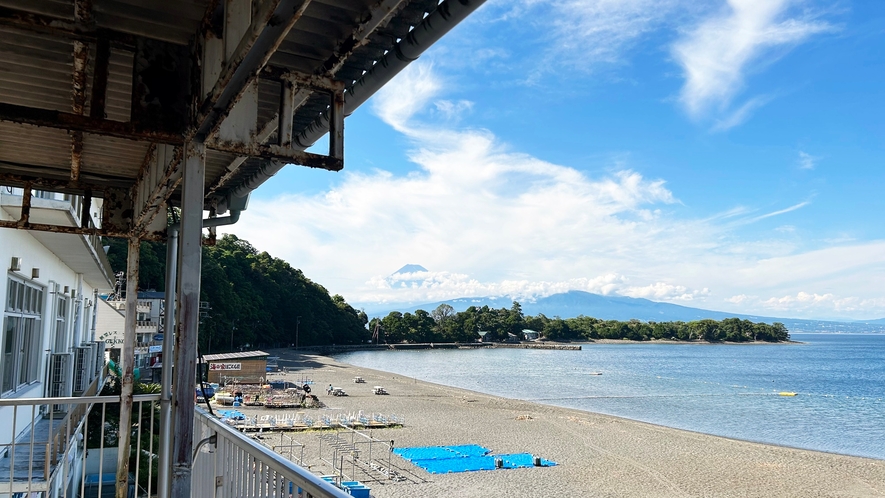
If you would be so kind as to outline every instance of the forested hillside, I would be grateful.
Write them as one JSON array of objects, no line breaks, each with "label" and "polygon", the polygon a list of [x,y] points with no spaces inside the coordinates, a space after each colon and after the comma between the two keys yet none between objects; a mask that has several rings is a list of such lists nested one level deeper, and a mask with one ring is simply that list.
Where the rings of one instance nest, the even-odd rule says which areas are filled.
[{"label": "forested hillside", "polygon": [[[330,296],[327,290],[284,261],[259,251],[246,241],[227,234],[214,245],[203,248],[201,300],[209,303],[210,308],[200,323],[200,348],[203,353],[238,350],[248,344],[253,348],[289,345],[297,342],[299,346],[323,344],[351,344],[363,342],[369,338],[366,315],[347,304],[341,295]],[[164,290],[165,243],[142,243],[139,282],[140,290]],[[126,271],[126,240],[110,238],[109,258],[114,271]]]}]

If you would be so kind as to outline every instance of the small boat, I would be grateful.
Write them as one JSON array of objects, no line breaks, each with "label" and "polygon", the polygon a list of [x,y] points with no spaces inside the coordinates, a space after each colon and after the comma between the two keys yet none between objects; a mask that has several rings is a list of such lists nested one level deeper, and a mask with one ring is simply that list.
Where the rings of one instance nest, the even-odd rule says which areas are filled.
[{"label": "small boat", "polygon": [[602,375],[602,372],[589,372],[588,375]]},{"label": "small boat", "polygon": [[795,392],[779,392],[778,395],[781,396],[786,396],[790,397],[795,396],[798,394]]}]

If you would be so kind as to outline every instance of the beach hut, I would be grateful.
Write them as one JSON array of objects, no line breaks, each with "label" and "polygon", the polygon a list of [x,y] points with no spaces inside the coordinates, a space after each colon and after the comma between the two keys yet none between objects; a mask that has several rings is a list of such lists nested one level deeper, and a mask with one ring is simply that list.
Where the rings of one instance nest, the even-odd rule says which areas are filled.
[{"label": "beach hut", "polygon": [[268,353],[261,351],[247,351],[241,352],[203,355],[206,365],[208,382],[221,383],[227,378],[236,377],[240,383],[249,384],[265,382],[266,374]]}]

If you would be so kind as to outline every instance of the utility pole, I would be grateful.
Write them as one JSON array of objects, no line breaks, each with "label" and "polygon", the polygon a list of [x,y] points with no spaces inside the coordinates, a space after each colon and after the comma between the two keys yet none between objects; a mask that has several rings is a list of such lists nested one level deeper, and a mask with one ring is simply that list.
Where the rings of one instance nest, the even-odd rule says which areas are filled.
[{"label": "utility pole", "polygon": [[295,347],[297,350],[298,346],[299,336],[299,332],[300,320],[301,316],[297,316],[296,319],[296,336]]},{"label": "utility pole", "polygon": [[234,333],[236,329],[235,323],[237,322],[235,321],[234,320],[231,330],[230,347],[230,351],[232,352],[234,351],[233,344]]}]

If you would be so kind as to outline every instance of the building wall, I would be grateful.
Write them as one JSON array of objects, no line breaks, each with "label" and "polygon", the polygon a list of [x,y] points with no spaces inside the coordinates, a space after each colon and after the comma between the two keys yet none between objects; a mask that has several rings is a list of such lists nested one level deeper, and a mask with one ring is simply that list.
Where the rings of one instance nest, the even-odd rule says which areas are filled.
[{"label": "building wall", "polygon": [[[47,396],[47,381],[49,357],[47,351],[66,352],[82,342],[93,340],[92,322],[94,289],[28,232],[23,230],[0,228],[0,266],[5,272],[5,278],[0,279],[0,304],[4,313],[3,319],[0,323],[0,376],[5,371],[4,352],[6,336],[6,311],[11,278],[42,291],[42,310],[39,315],[36,362],[38,361],[36,381],[24,386],[16,386],[14,391],[0,392],[3,399],[40,397]],[[30,409],[20,409],[17,418],[16,428],[12,427],[13,407],[1,407],[0,412],[0,444],[5,444],[30,424]],[[21,258],[21,270],[10,271],[12,256]],[[59,298],[63,298],[65,311],[60,322],[57,315]],[[0,208],[0,219],[8,220],[13,218],[4,210]],[[33,279],[32,272],[34,268],[39,268],[39,276]],[[64,286],[68,286],[68,294],[63,293]]]},{"label": "building wall", "polygon": [[209,382],[216,383],[228,383],[233,382],[236,378],[236,382],[252,384],[266,381],[266,367],[267,363],[265,358],[257,359],[248,359],[238,359],[211,361],[210,365],[214,363],[241,363],[241,370],[210,370],[208,373],[207,378]]}]

